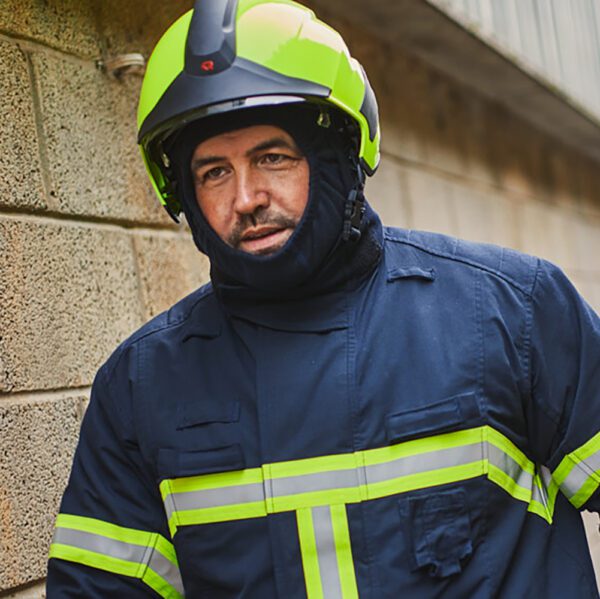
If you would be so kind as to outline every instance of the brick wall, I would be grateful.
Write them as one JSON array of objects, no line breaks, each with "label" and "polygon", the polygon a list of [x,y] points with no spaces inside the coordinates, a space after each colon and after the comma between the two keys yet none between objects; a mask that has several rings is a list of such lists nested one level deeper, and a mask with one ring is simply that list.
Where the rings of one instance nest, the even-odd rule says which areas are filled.
[{"label": "brick wall", "polygon": [[[114,81],[96,68],[96,58],[132,51],[147,53],[163,29],[192,3],[101,0],[4,0],[0,6],[0,131],[0,596],[41,597],[47,550],[56,509],[67,478],[81,417],[96,369],[122,339],[149,318],[207,279],[207,263],[195,250],[185,230],[174,226],[160,209],[148,186],[135,144],[135,112],[140,81],[134,77]],[[459,86],[402,52],[385,46],[319,9],[344,35],[367,70],[380,101],[383,126],[383,163],[376,177],[369,183],[368,195],[387,223],[446,232],[468,238],[502,244],[547,257],[564,267],[590,303],[600,310],[600,178],[597,166],[573,149],[539,133],[505,109],[479,98],[475,91]]]}]

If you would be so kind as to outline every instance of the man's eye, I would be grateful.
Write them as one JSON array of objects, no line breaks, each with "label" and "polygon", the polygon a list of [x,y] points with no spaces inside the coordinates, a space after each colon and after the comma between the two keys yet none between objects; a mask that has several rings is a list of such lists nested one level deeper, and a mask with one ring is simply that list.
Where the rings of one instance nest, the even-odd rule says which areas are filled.
[{"label": "man's eye", "polygon": [[268,165],[276,165],[281,164],[290,159],[291,158],[283,154],[273,153],[262,155],[261,160],[262,162]]},{"label": "man's eye", "polygon": [[215,180],[219,178],[224,174],[225,170],[223,167],[213,167],[201,175],[201,181],[208,181]]}]

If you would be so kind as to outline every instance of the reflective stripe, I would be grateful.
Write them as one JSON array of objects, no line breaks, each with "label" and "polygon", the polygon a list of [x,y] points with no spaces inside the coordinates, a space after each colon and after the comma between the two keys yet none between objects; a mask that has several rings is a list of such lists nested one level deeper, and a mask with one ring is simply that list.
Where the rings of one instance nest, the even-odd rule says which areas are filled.
[{"label": "reflective stripe", "polygon": [[304,508],[297,511],[297,519],[301,551],[308,599],[358,599],[358,595],[350,542],[345,505],[334,506],[321,506],[310,509]]},{"label": "reflective stripe", "polygon": [[384,447],[347,454],[320,457],[265,465],[251,470],[165,480],[160,485],[172,535],[181,526],[265,516],[270,513],[277,513],[321,506],[355,503],[482,476],[501,487],[514,498],[528,504],[528,509],[551,523],[554,502],[552,497],[547,497],[544,483],[532,462],[505,436],[488,426],[419,439]]},{"label": "reflective stripe", "polygon": [[[174,495],[168,495],[165,501],[167,514],[169,519],[175,510],[174,497],[177,497],[177,509],[181,511],[201,509],[233,507],[237,505],[264,501],[264,494],[263,483],[237,487],[230,487],[222,489],[211,489],[185,492]],[[171,502],[167,504],[169,498]]]},{"label": "reflective stripe", "polygon": [[305,508],[296,512],[300,548],[307,595],[308,599],[323,599],[323,594],[320,569],[317,549],[311,509]]},{"label": "reflective stripe", "polygon": [[342,590],[342,597],[345,599],[358,599],[358,594],[355,570],[352,555],[351,543],[346,509],[346,505],[335,505],[330,508],[335,543],[337,563]]},{"label": "reflective stripe", "polygon": [[337,564],[335,541],[333,533],[333,528],[331,520],[331,514],[329,505],[312,508],[314,531],[315,529],[315,541],[321,576],[321,581],[324,599],[342,599],[340,579]]},{"label": "reflective stripe", "polygon": [[62,528],[57,528],[54,533],[53,542],[55,544],[68,545],[84,549],[104,555],[131,562],[140,563],[146,563],[146,554],[149,548],[145,546],[135,545],[111,539],[94,534],[77,530]]},{"label": "reflective stripe", "polygon": [[157,533],[136,530],[122,527],[96,519],[65,514],[59,514],[50,551],[50,557],[74,562],[122,575],[137,578],[149,586],[161,596],[167,598],[181,598],[185,595],[173,545]]},{"label": "reflective stripe", "polygon": [[[472,463],[482,464],[483,453],[482,442],[476,444],[437,450],[433,452],[397,458],[389,462],[366,467],[366,475],[368,492],[368,498],[374,498],[379,495],[377,491],[377,485],[425,473],[429,473]],[[395,493],[385,492],[382,496]],[[483,474],[483,468],[476,474]],[[404,489],[398,488],[398,492]]]},{"label": "reflective stripe", "polygon": [[600,484],[600,432],[579,448],[565,456],[553,474],[554,478],[562,491],[573,505],[578,508],[582,507],[598,488]]}]

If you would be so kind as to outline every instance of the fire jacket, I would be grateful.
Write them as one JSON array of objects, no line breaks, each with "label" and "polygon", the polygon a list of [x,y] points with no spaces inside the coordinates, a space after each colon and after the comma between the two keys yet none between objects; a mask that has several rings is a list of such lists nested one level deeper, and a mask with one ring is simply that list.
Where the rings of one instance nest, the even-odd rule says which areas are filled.
[{"label": "fire jacket", "polygon": [[71,476],[58,517],[50,555],[48,597],[183,597],[215,599],[331,599],[535,597],[598,597],[579,509],[599,510],[600,467],[600,321],[558,268],[544,261],[508,250],[422,233],[385,228],[384,253],[375,268],[352,286],[298,301],[224,303],[208,284],[145,326],[119,347],[96,376]]}]

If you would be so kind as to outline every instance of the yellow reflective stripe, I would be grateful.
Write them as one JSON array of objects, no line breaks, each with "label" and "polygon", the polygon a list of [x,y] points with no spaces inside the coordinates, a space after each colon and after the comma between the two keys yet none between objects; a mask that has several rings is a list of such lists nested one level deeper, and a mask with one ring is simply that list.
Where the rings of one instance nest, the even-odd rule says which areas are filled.
[{"label": "yellow reflective stripe", "polygon": [[299,541],[307,595],[308,599],[324,599],[321,583],[321,578],[311,509],[307,508],[303,508],[296,512]]},{"label": "yellow reflective stripe", "polygon": [[110,572],[139,579],[162,597],[180,599],[183,595],[183,588],[173,545],[159,534],[120,526],[97,519],[66,514],[58,514],[53,542],[48,557],[65,560]]},{"label": "yellow reflective stripe", "polygon": [[367,484],[368,499],[371,500],[411,491],[474,478],[484,475],[483,462],[480,461],[469,464],[450,467],[438,470],[428,471],[378,483]]},{"label": "yellow reflective stripe", "polygon": [[574,451],[571,455],[576,459],[580,461],[584,461],[600,450],[600,432],[599,432],[579,448]]},{"label": "yellow reflective stripe", "polygon": [[271,498],[270,503],[273,508],[269,511],[272,513],[291,511],[298,509],[312,507],[320,505],[328,505],[340,503],[356,503],[361,501],[361,492],[359,487],[327,490],[281,497]]},{"label": "yellow reflective stripe", "polygon": [[487,427],[484,426],[466,430],[442,434],[409,441],[376,449],[365,450],[359,453],[364,454],[364,462],[366,466],[389,462],[404,457],[413,456],[440,451],[441,450],[481,443],[483,432]]},{"label": "yellow reflective stripe", "polygon": [[579,490],[579,491],[570,498],[570,502],[578,509],[582,507],[600,486],[599,471],[591,472],[589,477]]},{"label": "yellow reflective stripe", "polygon": [[528,511],[536,514],[546,520],[551,525],[553,518],[553,509],[551,509],[550,499],[545,488],[544,483],[539,473],[536,472],[534,476],[535,496],[539,496],[543,501],[540,501],[534,497],[533,492],[528,507]]},{"label": "yellow reflective stripe", "polygon": [[182,595],[160,576],[142,564],[138,564],[79,548],[55,543],[51,545],[49,557],[77,563],[112,573],[139,579],[165,599],[184,599]]},{"label": "yellow reflective stripe", "polygon": [[521,467],[521,469],[533,475],[535,472],[535,465],[527,458],[523,452],[516,447],[513,442],[496,430],[490,427],[486,426],[484,432],[485,439],[510,457]]},{"label": "yellow reflective stripe", "polygon": [[356,453],[322,456],[311,458],[307,458],[291,461],[279,462],[262,466],[266,479],[273,479],[294,476],[299,476],[323,472],[329,472],[341,470],[350,470],[355,469],[357,464]]},{"label": "yellow reflective stripe", "polygon": [[142,567],[139,563],[131,562],[91,551],[57,543],[53,543],[50,548],[49,557],[61,559],[85,565],[113,573],[136,578],[141,578],[140,571]]},{"label": "yellow reflective stripe", "polygon": [[145,547],[154,547],[167,559],[174,565],[178,565],[175,549],[173,545],[158,533],[151,532],[119,526],[108,522],[93,518],[61,513],[57,515],[55,524],[56,528],[67,528],[95,534],[119,541],[133,544]]},{"label": "yellow reflective stripe", "polygon": [[194,510],[176,511],[173,516],[169,519],[169,527],[171,535],[174,536],[179,526],[214,523],[262,517],[267,515],[264,502],[250,503],[207,508]]},{"label": "yellow reflective stripe", "polygon": [[263,483],[263,474],[261,468],[250,469],[228,472],[217,473],[172,479],[166,479],[161,482],[159,486],[163,500],[170,494],[188,492],[211,489],[217,489],[259,483]]},{"label": "yellow reflective stripe", "polygon": [[527,503],[531,512],[551,521],[555,496],[549,493],[547,499],[542,481],[536,477],[536,466],[504,435],[488,426],[474,428],[347,454],[326,456],[264,465],[251,470],[198,476],[163,481],[161,488],[172,534],[176,532],[178,526],[264,516],[268,514],[310,508],[322,505],[349,504],[484,476],[518,500]]},{"label": "yellow reflective stripe", "polygon": [[580,447],[564,457],[552,475],[557,484],[573,505],[577,508],[581,508],[600,486],[600,433],[597,434]]},{"label": "yellow reflective stripe", "polygon": [[346,510],[346,506],[342,505],[331,505],[331,514],[339,574],[342,590],[342,595],[343,599],[359,599],[354,565],[352,555],[352,551]]}]

